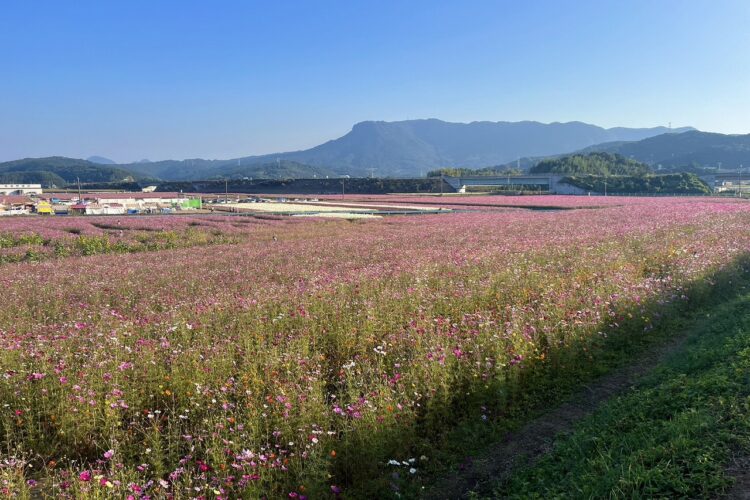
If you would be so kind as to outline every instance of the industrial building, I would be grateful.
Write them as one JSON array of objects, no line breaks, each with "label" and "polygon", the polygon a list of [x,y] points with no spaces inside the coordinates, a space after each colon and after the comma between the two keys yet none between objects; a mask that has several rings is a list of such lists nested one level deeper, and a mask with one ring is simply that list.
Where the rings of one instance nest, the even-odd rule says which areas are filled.
[{"label": "industrial building", "polygon": [[41,184],[0,184],[0,195],[18,195],[41,194],[43,192]]}]

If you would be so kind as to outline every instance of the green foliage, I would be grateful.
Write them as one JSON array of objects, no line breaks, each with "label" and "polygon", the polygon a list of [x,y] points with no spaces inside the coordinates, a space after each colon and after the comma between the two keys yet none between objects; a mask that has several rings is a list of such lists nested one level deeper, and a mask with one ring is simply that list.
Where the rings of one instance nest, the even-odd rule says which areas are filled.
[{"label": "green foliage", "polygon": [[640,176],[650,173],[651,169],[646,165],[637,161],[615,154],[598,152],[583,155],[579,154],[552,159],[543,160],[530,169],[530,173],[548,173],[586,175],[621,175]]},{"label": "green foliage", "polygon": [[13,234],[11,233],[0,233],[0,248],[10,248],[25,245],[44,245],[45,241],[42,236],[34,233]]},{"label": "green foliage", "polygon": [[639,194],[643,193],[696,194],[710,194],[712,189],[693,173],[679,173],[674,174],[635,176],[602,176],[588,175],[565,177],[564,182],[587,191],[602,193],[606,191],[612,193],[634,193]]},{"label": "green foliage", "polygon": [[110,245],[109,237],[103,236],[92,236],[80,235],[75,241],[74,248],[79,251],[81,255],[92,255],[105,253],[109,253]]}]

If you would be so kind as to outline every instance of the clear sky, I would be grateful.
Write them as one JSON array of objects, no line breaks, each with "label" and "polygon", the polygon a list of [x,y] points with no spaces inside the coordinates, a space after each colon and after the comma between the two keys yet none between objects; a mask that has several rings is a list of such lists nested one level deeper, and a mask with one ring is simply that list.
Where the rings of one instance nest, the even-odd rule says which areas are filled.
[{"label": "clear sky", "polygon": [[692,125],[702,130],[750,134],[750,0],[486,0],[271,1],[229,0],[3,0],[0,15],[0,160],[49,155],[80,157],[103,155],[120,162],[142,159],[225,158],[306,148],[345,134],[356,121],[435,117],[449,121],[501,120],[582,121],[604,126]]}]

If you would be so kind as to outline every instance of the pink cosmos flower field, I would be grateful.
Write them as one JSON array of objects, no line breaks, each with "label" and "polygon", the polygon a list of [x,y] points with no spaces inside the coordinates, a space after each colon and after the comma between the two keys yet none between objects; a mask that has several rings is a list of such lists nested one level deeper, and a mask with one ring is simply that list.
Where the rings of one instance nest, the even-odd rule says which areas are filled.
[{"label": "pink cosmos flower field", "polygon": [[555,379],[586,372],[613,342],[645,342],[662,317],[691,306],[714,284],[716,273],[731,266],[750,252],[750,202],[713,198],[466,197],[437,202],[434,197],[350,196],[347,200],[459,207],[546,206],[572,208],[558,211],[479,211],[352,221],[311,219],[196,216],[28,218],[0,220],[0,251],[23,255],[0,261],[0,450],[0,492],[6,496],[34,495],[74,498],[321,498],[379,496],[418,491],[461,444],[456,429],[498,433],[526,410],[541,387],[555,394]]}]

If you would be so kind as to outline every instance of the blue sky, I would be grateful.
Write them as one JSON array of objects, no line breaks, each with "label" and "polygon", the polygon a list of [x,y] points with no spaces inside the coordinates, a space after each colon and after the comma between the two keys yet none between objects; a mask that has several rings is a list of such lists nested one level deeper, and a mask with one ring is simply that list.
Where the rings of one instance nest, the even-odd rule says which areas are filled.
[{"label": "blue sky", "polygon": [[142,159],[225,158],[306,148],[345,134],[356,121],[436,117],[450,121],[499,120],[583,121],[604,126],[692,125],[702,130],[750,134],[750,2],[744,0],[419,1],[266,1],[4,0],[0,17],[0,161],[28,156],[63,155],[77,157],[104,155],[121,162]]}]

